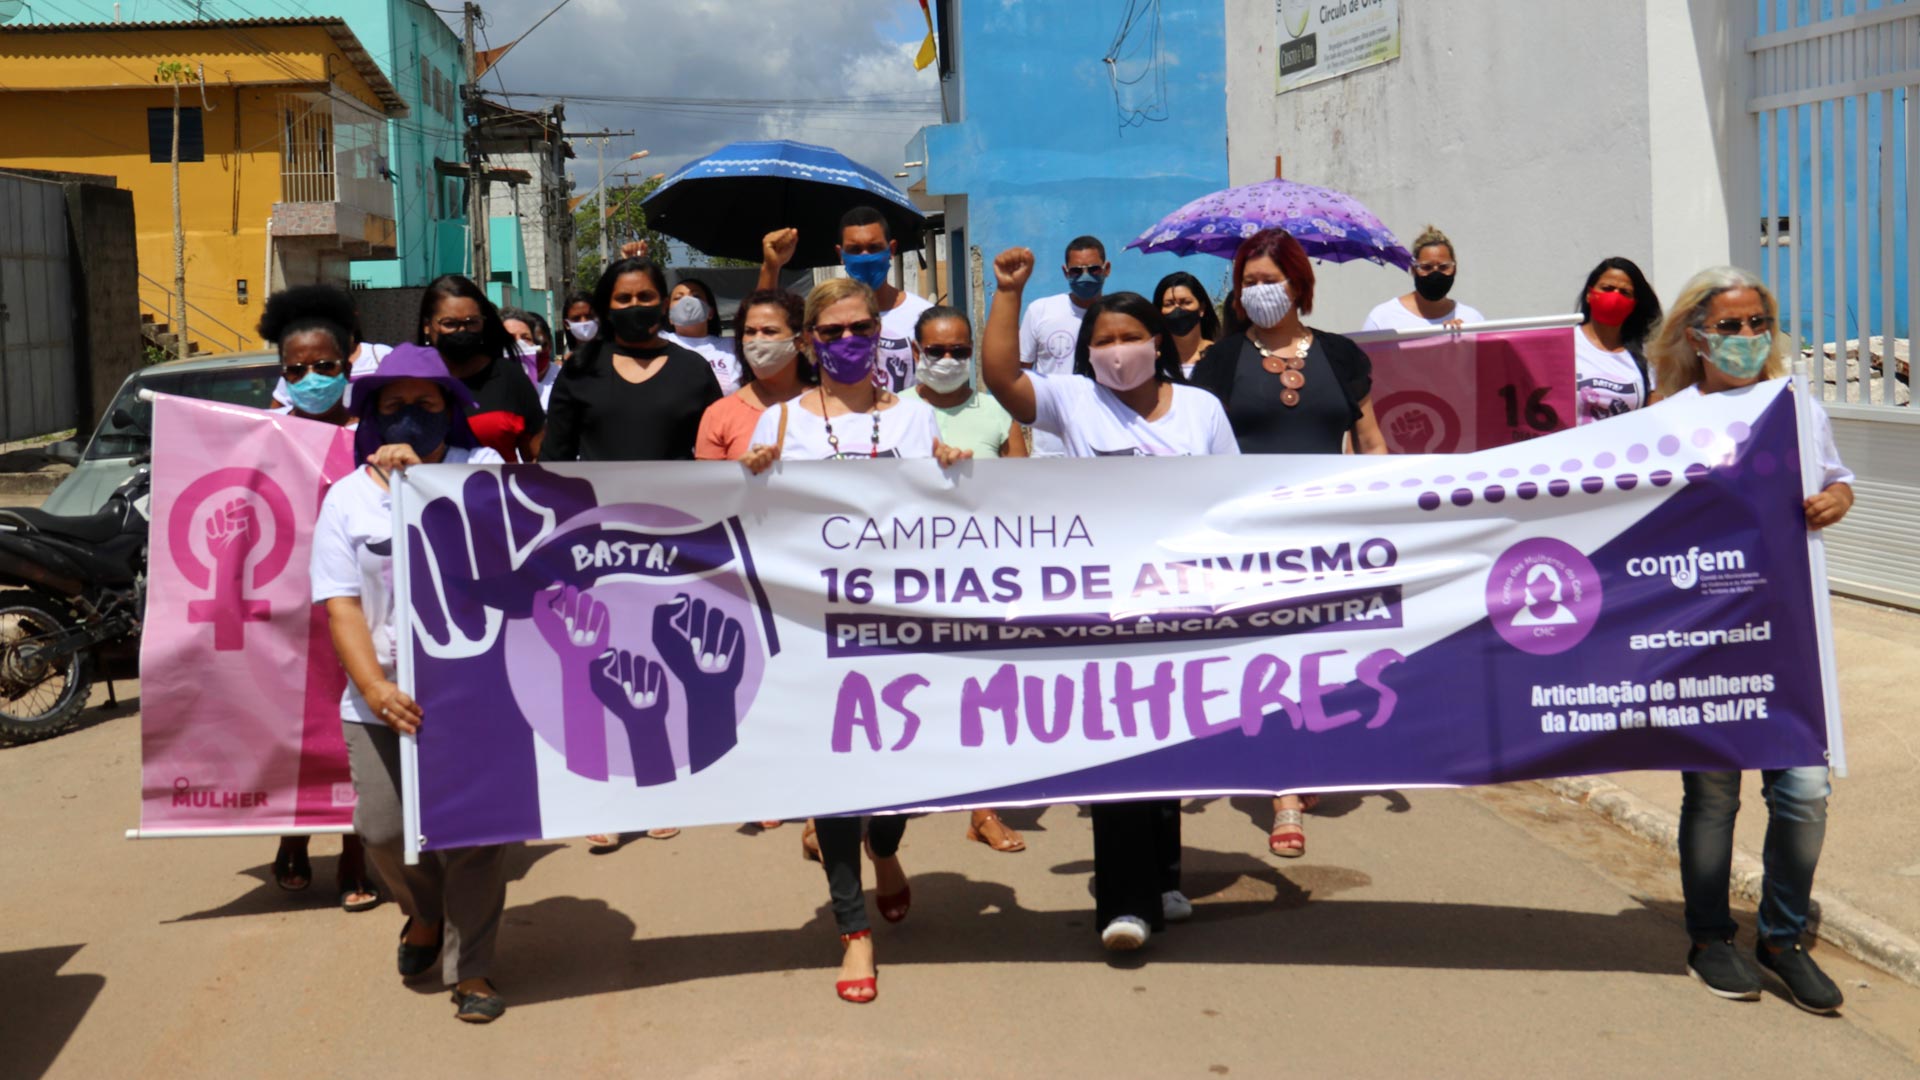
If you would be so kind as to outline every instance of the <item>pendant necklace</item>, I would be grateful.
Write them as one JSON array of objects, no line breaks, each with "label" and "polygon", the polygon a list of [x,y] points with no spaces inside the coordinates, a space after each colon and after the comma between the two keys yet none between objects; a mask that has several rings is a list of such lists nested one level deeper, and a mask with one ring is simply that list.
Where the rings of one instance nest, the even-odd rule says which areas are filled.
[{"label": "pendant necklace", "polygon": [[1262,365],[1265,370],[1278,376],[1282,385],[1280,399],[1287,407],[1297,406],[1301,399],[1300,391],[1305,385],[1304,367],[1312,336],[1304,333],[1293,342],[1294,356],[1282,356],[1277,350],[1270,350],[1251,338],[1262,359]]},{"label": "pendant necklace", "polygon": [[[825,425],[827,441],[835,458],[840,458],[839,443],[828,415],[828,399],[823,385],[820,390],[822,416]],[[871,413],[873,420],[873,428],[869,458],[878,458],[878,444],[880,440],[880,429],[879,404],[877,397]]]}]

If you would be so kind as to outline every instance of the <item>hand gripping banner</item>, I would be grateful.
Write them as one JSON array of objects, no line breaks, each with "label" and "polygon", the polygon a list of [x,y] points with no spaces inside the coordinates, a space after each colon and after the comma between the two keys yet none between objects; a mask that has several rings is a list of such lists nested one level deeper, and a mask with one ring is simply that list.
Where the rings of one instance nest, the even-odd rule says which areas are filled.
[{"label": "hand gripping banner", "polygon": [[333,651],[324,608],[309,601],[309,542],[322,499],[331,482],[352,469],[351,433],[338,427],[242,407],[158,394],[154,404],[154,461],[147,611],[141,645],[142,804],[140,836],[219,835],[350,831],[354,798],[340,726],[340,701],[346,680]]},{"label": "hand gripping banner", "polygon": [[972,462],[944,471],[931,461],[795,463],[751,479],[729,462],[410,469],[394,500],[404,618],[401,677],[425,711],[409,804],[422,848],[773,818],[1127,798],[1466,784],[1621,770],[1783,767],[1824,763],[1839,734],[1818,622],[1826,599],[1803,516],[1796,398],[1786,381],[1654,407],[1598,425],[1466,455]]}]

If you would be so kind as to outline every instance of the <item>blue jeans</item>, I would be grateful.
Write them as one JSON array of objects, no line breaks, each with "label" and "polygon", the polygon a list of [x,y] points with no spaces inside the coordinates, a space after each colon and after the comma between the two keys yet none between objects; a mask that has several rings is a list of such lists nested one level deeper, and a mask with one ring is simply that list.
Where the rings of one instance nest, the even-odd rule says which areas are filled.
[{"label": "blue jeans", "polygon": [[[1762,792],[1770,816],[1763,847],[1764,883],[1757,921],[1761,941],[1783,947],[1799,940],[1807,924],[1813,879],[1824,840],[1827,798],[1831,790],[1825,766],[1762,771]],[[1687,931],[1695,944],[1734,938],[1737,927],[1730,913],[1729,890],[1735,818],[1740,806],[1741,772],[1686,772],[1678,841]]]}]

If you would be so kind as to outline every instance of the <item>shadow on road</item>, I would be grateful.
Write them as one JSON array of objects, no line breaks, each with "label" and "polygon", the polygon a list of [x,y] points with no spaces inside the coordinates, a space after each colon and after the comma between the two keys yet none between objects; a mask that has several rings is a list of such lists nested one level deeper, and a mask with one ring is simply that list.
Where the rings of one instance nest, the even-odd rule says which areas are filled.
[{"label": "shadow on road", "polygon": [[[280,889],[274,881],[271,865],[277,842],[272,837],[260,837],[259,842],[266,862],[237,871],[237,875],[254,879],[256,884],[248,891],[215,908],[183,915],[163,922],[167,924],[233,917],[254,916],[286,911],[290,908],[318,908],[334,906],[337,901],[334,883],[338,855],[312,857],[313,883],[307,890],[291,893]],[[515,844],[506,856],[507,878],[508,883],[521,880],[538,860],[566,848],[565,844]],[[374,911],[398,909],[383,905]]]},{"label": "shadow on road", "polygon": [[0,986],[6,986],[7,1005],[0,1009],[0,1072],[10,1077],[36,1078],[42,1076],[58,1056],[104,987],[107,978],[96,974],[58,974],[60,968],[85,946],[68,945],[0,953]]},{"label": "shadow on road", "polygon": [[[116,705],[101,704],[84,709],[74,724],[53,738],[65,737],[140,712],[140,697],[122,697]],[[17,742],[0,737],[0,748],[31,745],[31,742]]]},{"label": "shadow on road", "polygon": [[[1492,905],[1327,899],[1370,882],[1358,871],[1329,867],[1275,870],[1246,855],[1188,850],[1188,877],[1196,909],[1192,921],[1169,930],[1137,957],[1145,963],[1262,964],[1486,970],[1670,973],[1676,971],[1672,920],[1640,906],[1610,914]],[[835,925],[824,903],[804,925],[791,929],[649,938],[630,916],[597,899],[558,897],[509,908],[496,969],[503,988],[518,1005],[732,976],[790,971],[832,971],[839,957]],[[898,927],[875,922],[880,964],[1095,963],[1106,960],[1091,929],[1091,911],[1039,912],[1023,909],[1012,887],[944,872],[914,876],[913,915]]]}]

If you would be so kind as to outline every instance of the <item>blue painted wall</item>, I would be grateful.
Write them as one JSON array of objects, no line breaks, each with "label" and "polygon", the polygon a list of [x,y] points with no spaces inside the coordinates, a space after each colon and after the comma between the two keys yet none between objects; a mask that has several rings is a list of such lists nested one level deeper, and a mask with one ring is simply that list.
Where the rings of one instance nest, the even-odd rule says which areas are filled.
[{"label": "blue painted wall", "polygon": [[[1796,216],[1790,256],[1777,251],[1762,255],[1766,262],[1779,262],[1778,281],[1784,289],[1788,257],[1798,261],[1799,295],[1779,297],[1784,318],[1813,320],[1817,305],[1821,325],[1803,329],[1826,343],[1882,335],[1888,324],[1883,256],[1892,255],[1892,329],[1896,337],[1912,337],[1909,285],[1916,246],[1907,213],[1907,193],[1918,179],[1907,174],[1910,155],[1905,111],[1914,107],[1907,89],[1895,89],[1890,112],[1878,93],[1866,96],[1865,129],[1866,174],[1859,177],[1861,106],[1859,97],[1767,114],[1762,130],[1762,168],[1771,173],[1773,216]],[[1895,0],[1758,0],[1761,31],[1775,32],[1897,5]],[[1863,200],[1866,217],[1864,240],[1869,260],[1867,303],[1863,307],[1858,266],[1863,239],[1860,221]],[[1882,216],[1882,157],[1891,158],[1891,212]],[[1841,232],[1846,296],[1836,296],[1836,232]],[[1819,304],[1814,303],[1812,276],[1817,255],[1821,274]],[[1815,251],[1811,216],[1822,216],[1821,243]],[[1812,189],[1815,168],[1819,170],[1821,206],[1814,206]],[[1798,145],[1794,144],[1791,114],[1798,114]],[[1833,219],[1837,191],[1844,217]],[[1818,147],[1812,138],[1816,121],[1823,135]],[[1789,196],[1797,182],[1798,206],[1791,206]]]},{"label": "blue painted wall", "polygon": [[[949,102],[958,102],[958,122],[926,128],[912,150],[923,146],[928,194],[966,197],[965,245],[980,247],[986,261],[1010,245],[1034,248],[1039,265],[1029,299],[1065,290],[1058,268],[1068,241],[1092,233],[1106,244],[1115,269],[1107,290],[1149,292],[1163,275],[1183,268],[1213,288],[1227,264],[1212,256],[1141,255],[1121,248],[1180,205],[1227,186],[1224,17],[1222,0],[1075,0],[1071,2],[1003,3],[998,0],[953,0],[956,69],[947,85]],[[964,271],[966,252],[950,253]]]}]

